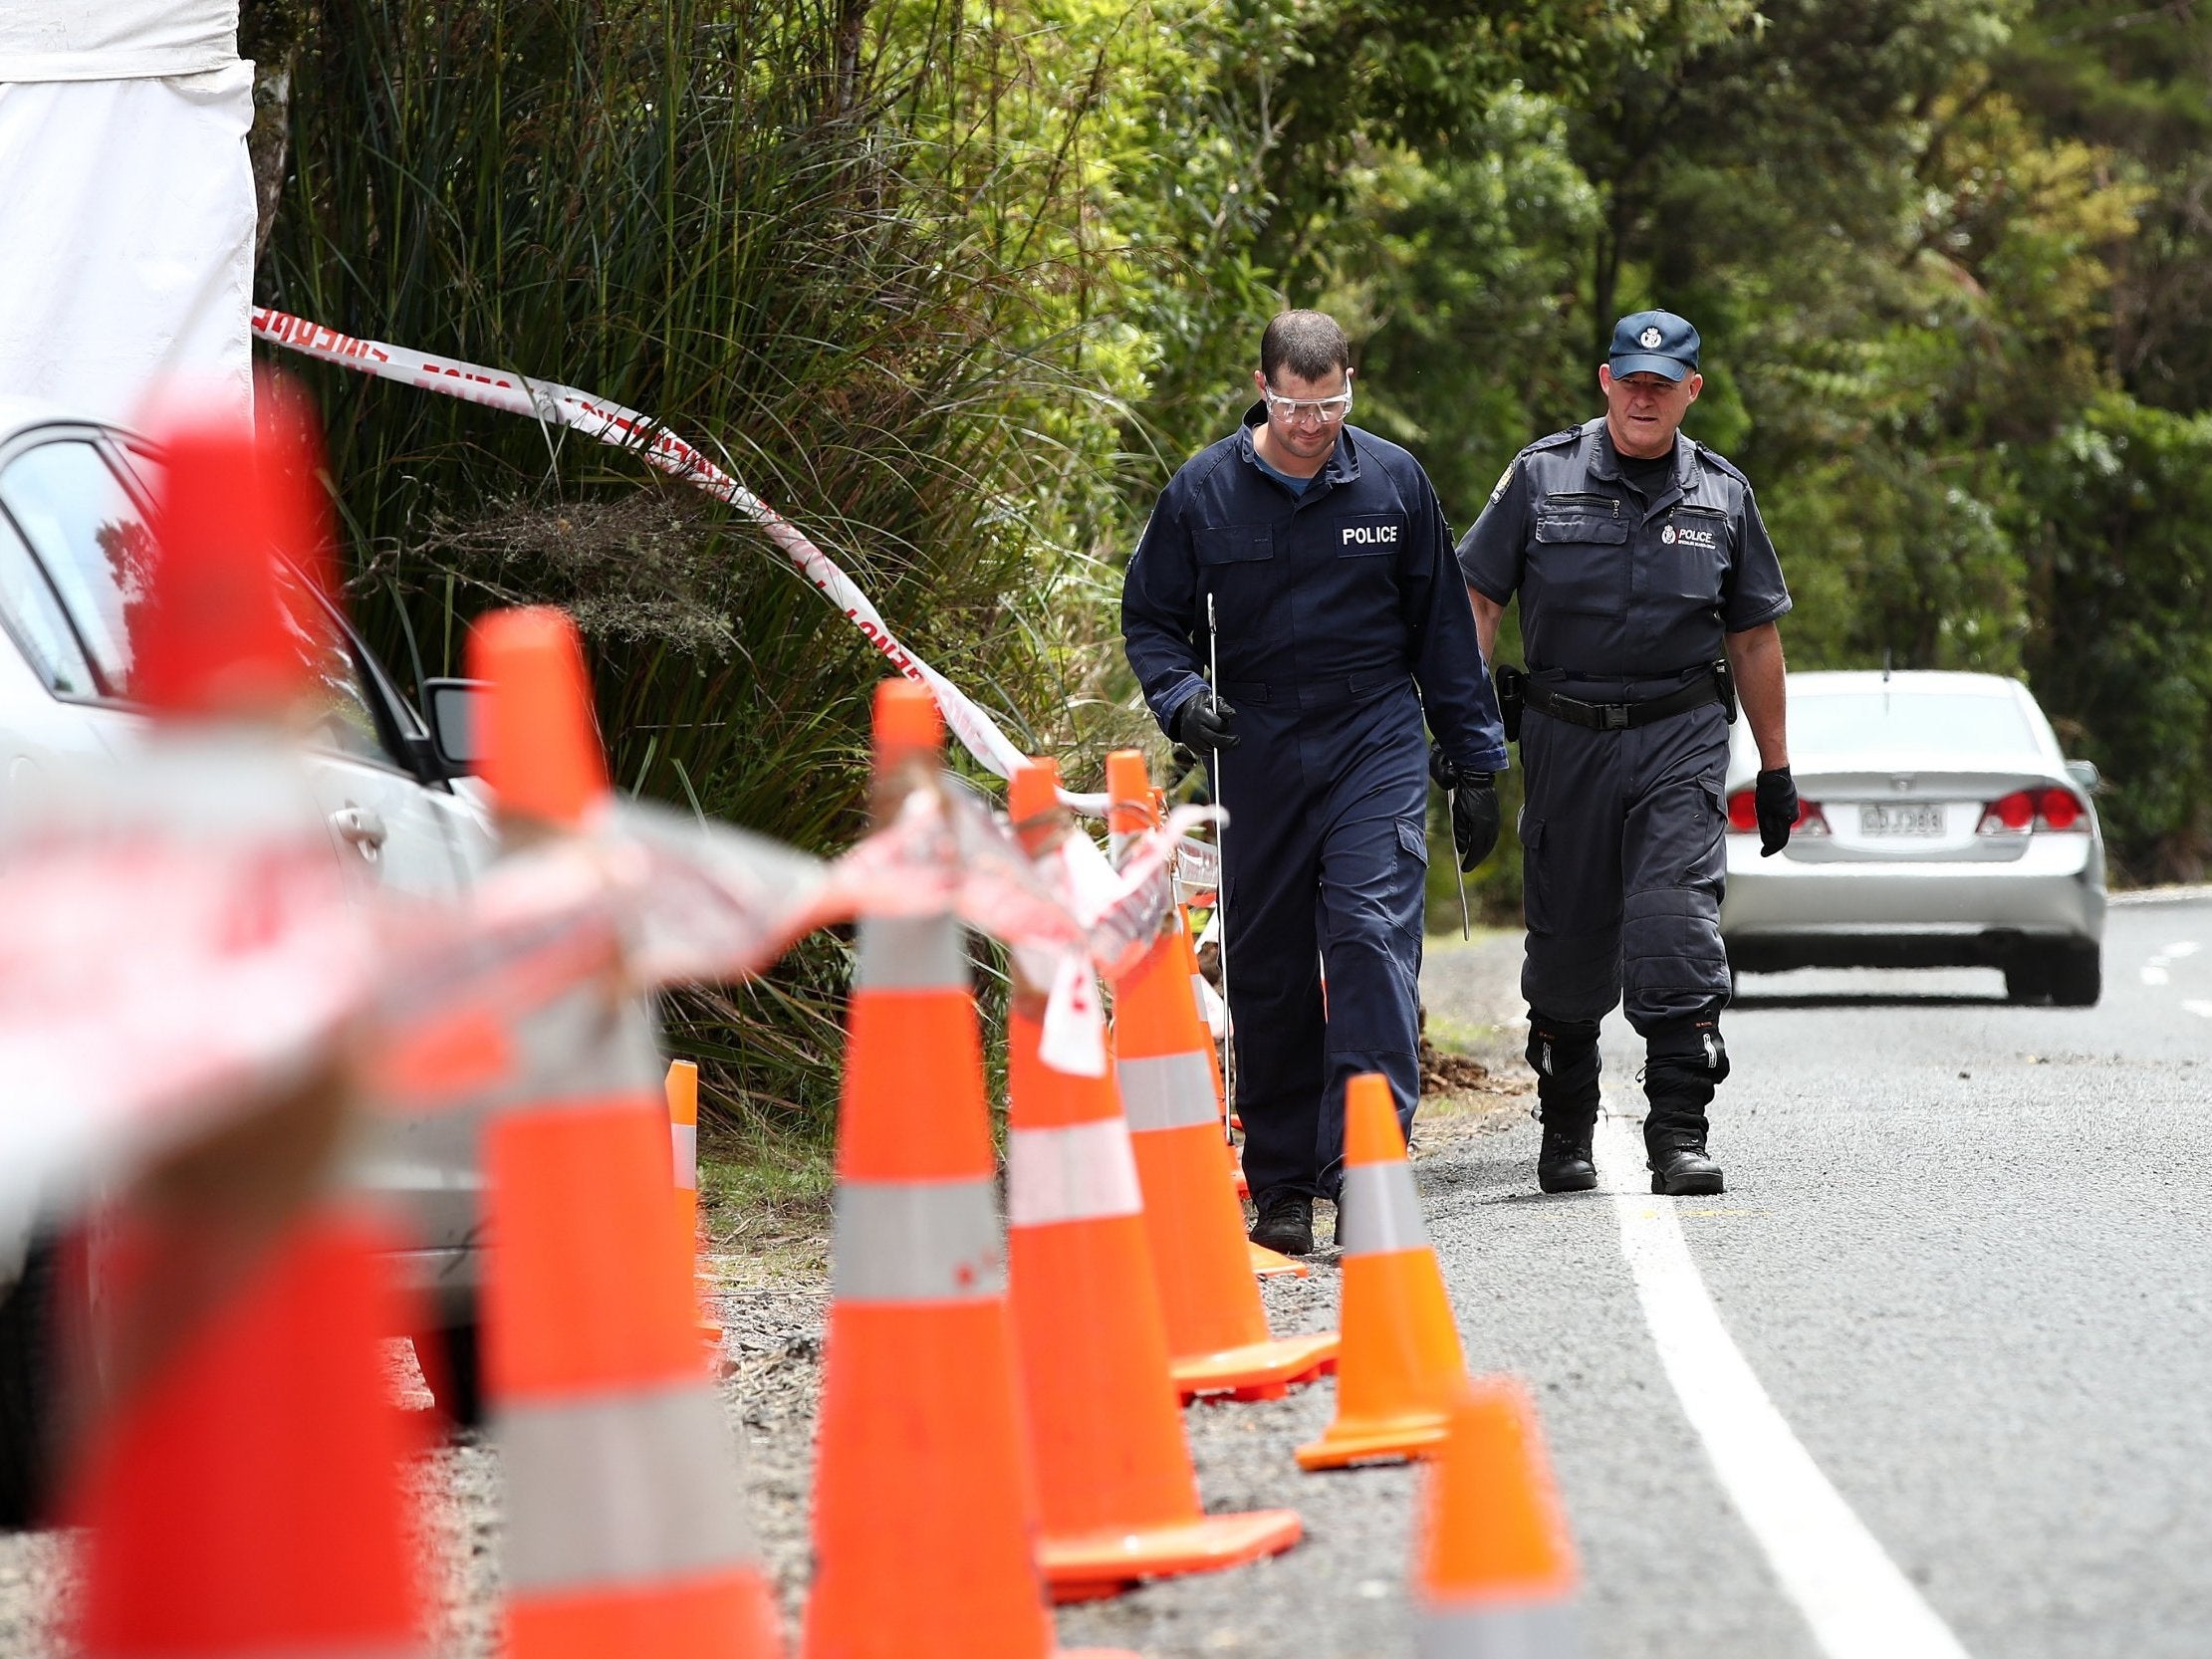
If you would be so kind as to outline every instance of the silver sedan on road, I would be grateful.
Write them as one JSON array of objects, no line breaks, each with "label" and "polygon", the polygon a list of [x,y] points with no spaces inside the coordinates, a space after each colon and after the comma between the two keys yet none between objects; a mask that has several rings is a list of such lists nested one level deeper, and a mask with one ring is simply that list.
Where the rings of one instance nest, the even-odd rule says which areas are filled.
[{"label": "silver sedan on road", "polygon": [[1752,797],[1759,762],[1744,723],[1735,728],[1728,778],[1727,885],[1720,923],[1734,972],[1773,972],[1802,967],[1922,967],[1980,965],[2001,968],[2011,1000],[2089,1007],[2100,996],[2105,896],[2103,841],[2091,800],[2098,779],[2092,764],[2066,759],[2044,713],[2021,682],[1992,675],[1947,672],[1805,672],[1788,676],[1789,744],[1802,810],[1791,841],[1781,854],[1762,859]]}]

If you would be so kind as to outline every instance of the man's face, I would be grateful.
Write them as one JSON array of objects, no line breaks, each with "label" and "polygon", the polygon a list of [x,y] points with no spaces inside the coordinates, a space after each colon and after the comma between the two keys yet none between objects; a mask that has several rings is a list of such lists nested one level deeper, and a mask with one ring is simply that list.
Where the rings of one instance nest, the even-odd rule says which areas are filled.
[{"label": "man's face", "polygon": [[[1279,445],[1284,453],[1305,462],[1324,458],[1332,451],[1343,424],[1342,407],[1326,409],[1310,407],[1342,396],[1350,390],[1351,371],[1337,368],[1320,378],[1309,380],[1286,368],[1278,370],[1274,384],[1256,370],[1253,381],[1267,404],[1267,422],[1272,443]],[[1283,398],[1308,406],[1294,411],[1285,408]]]},{"label": "man's face", "polygon": [[1689,406],[1695,401],[1703,384],[1701,375],[1693,371],[1677,382],[1651,371],[1638,371],[1615,379],[1608,365],[1599,365],[1599,380],[1607,401],[1607,421],[1616,450],[1636,458],[1654,458],[1668,453]]}]

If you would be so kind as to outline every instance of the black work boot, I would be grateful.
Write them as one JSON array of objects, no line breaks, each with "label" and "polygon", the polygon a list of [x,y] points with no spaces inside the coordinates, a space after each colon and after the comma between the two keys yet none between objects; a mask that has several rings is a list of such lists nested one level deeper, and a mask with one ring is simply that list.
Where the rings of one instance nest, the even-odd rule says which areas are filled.
[{"label": "black work boot", "polygon": [[1248,1236],[1251,1243],[1287,1256],[1307,1256],[1314,1253],[1313,1200],[1309,1194],[1279,1190],[1256,1199],[1256,1220]]},{"label": "black work boot", "polygon": [[1715,1016],[1706,1016],[1648,1034],[1644,1085],[1649,1105],[1643,1132],[1654,1193],[1675,1196],[1719,1194],[1724,1190],[1722,1169],[1707,1151],[1708,1120],[1704,1112],[1718,1085],[1728,1074],[1729,1065]]},{"label": "black work boot", "polygon": [[1545,1193],[1591,1191],[1597,1184],[1593,1147],[1595,1117],[1585,1117],[1571,1122],[1560,1116],[1546,1115],[1537,1169],[1540,1188]]},{"label": "black work boot", "polygon": [[1594,1021],[1560,1021],[1532,1009],[1526,1058],[1538,1073],[1539,1117],[1545,1128],[1537,1167],[1540,1190],[1551,1193],[1592,1190],[1597,1184],[1592,1142],[1599,1101],[1600,1061],[1598,1046],[1598,1025]]}]

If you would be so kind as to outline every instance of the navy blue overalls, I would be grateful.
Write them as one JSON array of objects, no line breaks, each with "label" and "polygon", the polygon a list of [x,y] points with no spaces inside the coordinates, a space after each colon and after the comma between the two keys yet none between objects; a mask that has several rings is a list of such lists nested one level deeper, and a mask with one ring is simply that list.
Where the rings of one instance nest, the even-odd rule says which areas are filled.
[{"label": "navy blue overalls", "polygon": [[1451,558],[1451,536],[1427,476],[1407,451],[1350,425],[1304,495],[1261,469],[1251,438],[1265,411],[1254,403],[1236,434],[1210,446],[1180,469],[1160,498],[1125,575],[1121,616],[1127,657],[1163,730],[1205,683],[1208,594],[1215,602],[1221,695],[1235,708],[1239,747],[1221,752],[1214,798],[1228,809],[1222,896],[1246,1176],[1256,1201],[1284,1192],[1335,1197],[1341,1178],[1345,1082],[1359,1071],[1385,1073],[1408,1131],[1418,1096],[1418,971],[1421,964],[1427,783],[1423,712],[1449,757],[1465,770],[1497,772],[1508,763],[1494,695],[1479,656],[1471,607]]},{"label": "navy blue overalls", "polygon": [[[1532,1011],[1531,1059],[1547,1096],[1555,1076],[1574,1109],[1597,1109],[1597,1024],[1618,1001],[1647,1048],[1646,1088],[1678,1064],[1719,1071],[1702,1084],[1670,1089],[1667,1104],[1703,1132],[1702,1106],[1726,1068],[1716,1016],[1728,997],[1729,971],[1717,924],[1725,872],[1723,782],[1728,753],[1727,712],[1712,700],[1629,730],[1591,729],[1528,708],[1520,731],[1527,790],[1521,825],[1527,940],[1522,989]],[[1744,474],[1710,450],[1678,435],[1672,468],[1648,502],[1626,483],[1602,417],[1532,444],[1516,458],[1457,551],[1466,584],[1502,605],[1517,592],[1530,680],[1588,703],[1635,704],[1679,692],[1708,675],[1728,635],[1775,621],[1792,607],[1777,557]]]}]

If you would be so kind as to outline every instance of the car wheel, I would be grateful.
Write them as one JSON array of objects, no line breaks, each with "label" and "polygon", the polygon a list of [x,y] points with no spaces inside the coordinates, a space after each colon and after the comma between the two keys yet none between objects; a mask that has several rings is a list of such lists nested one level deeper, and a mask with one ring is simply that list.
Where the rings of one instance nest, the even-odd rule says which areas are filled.
[{"label": "car wheel", "polygon": [[481,1375],[480,1326],[475,1320],[467,1320],[417,1331],[412,1338],[425,1383],[440,1413],[454,1429],[472,1429],[481,1426],[484,1414]]},{"label": "car wheel", "polygon": [[2101,990],[2101,953],[2098,944],[2061,946],[2052,952],[2046,966],[2054,1004],[2063,1007],[2092,1007],[2099,1001]]},{"label": "car wheel", "polygon": [[40,1524],[47,1510],[51,1474],[55,1368],[59,1356],[55,1320],[59,1267],[54,1241],[41,1238],[33,1240],[21,1275],[0,1301],[0,1530],[23,1530]]},{"label": "car wheel", "polygon": [[2003,969],[2007,1000],[2012,1003],[2035,1005],[2051,1000],[2052,982],[2048,962],[2041,952],[2030,952],[2007,964]]}]

